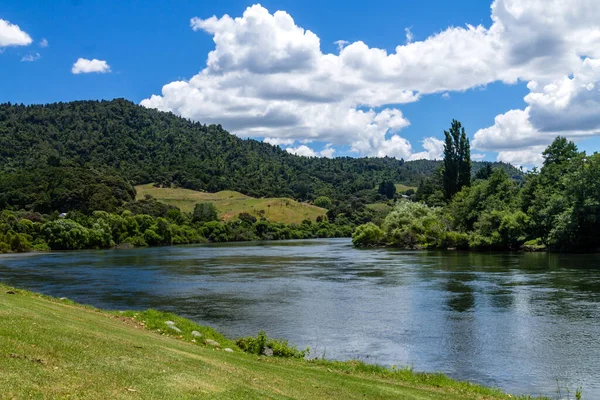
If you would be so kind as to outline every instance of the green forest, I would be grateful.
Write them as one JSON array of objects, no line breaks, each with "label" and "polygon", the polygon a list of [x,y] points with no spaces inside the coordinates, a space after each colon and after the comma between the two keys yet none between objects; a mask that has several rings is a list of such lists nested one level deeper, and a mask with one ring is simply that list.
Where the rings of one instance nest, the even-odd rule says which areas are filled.
[{"label": "green forest", "polygon": [[[122,99],[110,101],[82,101],[44,105],[0,105],[0,183],[3,189],[0,195],[0,209],[9,205],[46,213],[56,210],[65,212],[73,209],[73,205],[55,197],[69,194],[69,201],[88,207],[92,196],[105,197],[105,203],[94,208],[112,212],[120,201],[131,198],[130,185],[154,183],[210,192],[233,190],[255,197],[286,197],[309,202],[320,196],[327,196],[335,202],[377,195],[377,184],[385,180],[416,186],[435,171],[441,162],[423,160],[406,162],[392,158],[312,158],[293,155],[278,147],[254,140],[243,140],[227,132],[219,125],[207,126],[166,113],[142,107]],[[507,164],[496,164],[512,176],[521,177],[521,172]],[[82,184],[94,177],[99,181],[97,188],[82,188]],[[474,163],[474,172],[482,167],[484,163]]]},{"label": "green forest", "polygon": [[[444,161],[341,157],[333,159],[297,156],[270,144],[231,135],[219,125],[208,126],[118,99],[111,101],[82,101],[44,105],[0,104],[0,216],[0,252],[16,251],[165,245],[206,242],[351,236],[356,246],[391,246],[409,248],[446,248],[494,250],[547,249],[566,251],[587,251],[598,249],[593,233],[597,223],[597,156],[578,152],[575,145],[560,137],[545,151],[543,168],[526,173],[504,163],[471,162],[469,143],[464,129],[457,120],[446,133]],[[199,204],[194,213],[186,213],[150,198],[136,201],[135,185],[147,183],[210,192],[233,190],[255,197],[287,197],[321,206],[329,211],[318,220],[286,225],[243,213],[225,224],[215,215],[200,217],[200,209],[210,208],[210,204]],[[395,184],[419,187],[398,194]]]},{"label": "green forest", "polygon": [[579,152],[575,144],[560,136],[543,152],[544,161],[543,166],[526,174],[523,181],[512,179],[504,170],[488,164],[470,177],[468,141],[459,122],[453,121],[451,129],[445,132],[446,140],[443,166],[421,183],[412,201],[400,201],[380,224],[369,222],[358,227],[353,235],[353,243],[358,247],[385,246],[416,249],[421,248],[445,249],[508,250],[596,251],[600,248],[600,237],[596,234],[600,228],[600,154],[588,155],[584,152]]}]

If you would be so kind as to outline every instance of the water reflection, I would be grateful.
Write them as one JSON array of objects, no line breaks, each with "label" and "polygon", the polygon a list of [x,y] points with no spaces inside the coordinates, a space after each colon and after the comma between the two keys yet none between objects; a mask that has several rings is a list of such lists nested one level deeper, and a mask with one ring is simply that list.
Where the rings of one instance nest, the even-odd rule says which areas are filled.
[{"label": "water reflection", "polygon": [[447,303],[448,307],[452,310],[459,312],[467,312],[474,308],[475,302],[474,290],[466,283],[462,280],[454,279],[449,279],[444,286],[445,290],[449,293]]},{"label": "water reflection", "polygon": [[105,308],[119,309],[151,307],[176,312],[202,323],[213,325],[231,336],[250,335],[264,328],[271,335],[286,338],[301,347],[311,346],[316,354],[338,359],[359,358],[390,365],[412,365],[419,370],[442,371],[454,377],[502,387],[514,393],[553,394],[556,378],[574,387],[583,385],[587,398],[600,398],[600,385],[596,380],[600,366],[600,255],[498,254],[385,250],[355,250],[348,240],[316,240],[272,243],[227,244],[144,249],[0,256],[0,280],[9,284]]}]

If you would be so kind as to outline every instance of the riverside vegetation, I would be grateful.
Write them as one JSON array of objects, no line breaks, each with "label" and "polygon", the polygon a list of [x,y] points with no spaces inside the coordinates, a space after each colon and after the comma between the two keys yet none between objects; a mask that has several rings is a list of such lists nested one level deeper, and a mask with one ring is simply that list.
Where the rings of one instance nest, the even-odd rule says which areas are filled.
[{"label": "riverside vegetation", "polygon": [[352,230],[350,226],[331,224],[325,219],[318,218],[317,222],[306,219],[299,224],[286,224],[274,222],[245,213],[239,214],[236,219],[228,222],[220,222],[215,206],[211,203],[197,203],[193,213],[182,213],[179,209],[161,204],[151,198],[128,205],[121,213],[109,213],[105,211],[95,211],[89,214],[77,211],[70,212],[63,217],[57,214],[45,215],[23,211],[3,211],[0,215],[0,252],[24,252],[32,250],[69,250],[110,248],[117,246],[135,246],[139,247],[212,242],[321,238],[350,236]]},{"label": "riverside vegetation", "polygon": [[[262,334],[253,339],[245,338],[234,342],[213,330],[172,314],[151,310],[140,312],[108,312],[76,304],[66,299],[57,299],[0,285],[0,359],[2,396],[9,398],[35,397],[54,398],[74,397],[80,398],[204,398],[242,399],[255,398],[306,398],[313,399],[341,398],[356,399],[361,398],[388,399],[397,398],[431,400],[452,399],[494,400],[507,399],[534,399],[529,396],[510,396],[499,390],[453,380],[441,374],[418,373],[406,368],[386,368],[357,361],[338,362],[321,359],[303,359],[303,354],[283,341],[272,341]],[[263,345],[286,350],[272,357],[254,355]],[[241,351],[247,345],[249,353]]]},{"label": "riverside vegetation", "polygon": [[[101,248],[123,245],[144,246],[265,239],[289,239],[350,236],[355,227],[368,222],[380,223],[389,209],[387,205],[395,196],[398,182],[415,185],[435,172],[440,162],[424,160],[407,162],[390,158],[312,158],[293,155],[278,147],[253,140],[242,140],[226,132],[218,125],[207,126],[189,121],[171,114],[148,109],[121,99],[110,101],[83,101],[32,106],[0,104],[0,211],[0,252],[18,252],[31,250]],[[232,206],[205,192],[237,191],[235,196],[246,196],[245,200]],[[217,216],[199,217],[194,212],[197,203],[204,209],[208,201],[217,206]],[[495,163],[495,167],[506,171],[515,179],[522,179],[522,173],[507,164]],[[181,211],[143,195],[151,192],[167,203],[181,206]],[[484,163],[473,163],[474,173],[484,167]],[[177,191],[176,198],[167,198],[164,192]],[[288,200],[290,207],[277,207]],[[140,192],[136,201],[136,184]]]},{"label": "riverside vegetation", "polygon": [[446,135],[444,166],[436,174],[422,182],[413,198],[414,202],[400,201],[380,224],[369,223],[359,226],[353,234],[353,243],[358,247],[383,246],[415,248],[494,250],[510,250],[597,251],[600,247],[600,237],[596,234],[600,228],[600,154],[588,155],[584,152],[579,152],[575,144],[559,136],[543,153],[544,161],[543,166],[526,174],[523,181],[512,179],[501,169],[495,169],[489,165],[475,173],[474,180],[470,176],[468,142],[459,123],[454,121],[451,129]]},{"label": "riverside vegetation", "polygon": [[[265,239],[286,239],[351,236],[357,246],[387,245],[408,248],[444,248],[496,250],[545,249],[560,251],[594,251],[600,247],[597,232],[600,222],[600,156],[579,152],[574,144],[560,137],[544,152],[544,166],[525,174],[506,164],[472,163],[467,135],[457,120],[446,134],[444,161],[439,162],[423,160],[408,162],[387,158],[348,158],[325,159],[295,156],[276,146],[232,136],[217,125],[207,126],[121,100],[60,103],[43,106],[0,104],[0,211],[0,252],[57,249],[105,248],[119,245],[144,246]],[[183,211],[147,197],[136,198],[135,184],[147,191],[152,181],[155,191],[195,190],[198,198],[205,191],[236,190],[244,196],[276,196],[275,200],[246,198],[256,208],[221,210],[221,214],[210,218],[194,216],[197,203],[175,199],[164,199],[188,209]],[[285,201],[284,197],[314,204],[299,203],[307,218],[269,212],[270,201]],[[400,202],[392,212],[389,205],[397,196],[397,187],[405,188],[412,202]],[[201,201],[199,207],[211,207]],[[418,185],[416,192],[409,185]]]}]

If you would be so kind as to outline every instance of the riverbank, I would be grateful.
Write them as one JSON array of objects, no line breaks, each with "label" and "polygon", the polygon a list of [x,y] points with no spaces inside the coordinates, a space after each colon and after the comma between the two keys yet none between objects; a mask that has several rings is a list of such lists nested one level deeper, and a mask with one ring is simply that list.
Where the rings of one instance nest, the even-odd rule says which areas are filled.
[{"label": "riverbank", "polygon": [[[38,397],[61,398],[69,396],[76,398],[298,398],[349,398],[464,399],[516,399],[498,390],[456,381],[439,374],[416,373],[406,369],[390,370],[357,362],[335,362],[320,360],[302,360],[260,356],[243,353],[230,341],[210,328],[200,326],[171,314],[153,313],[149,321],[148,313],[127,313],[109,312],[13,288],[0,284],[0,360],[2,396],[9,398]],[[157,322],[165,318],[164,327],[158,333]],[[181,332],[168,327],[167,317]],[[216,347],[208,339],[220,342]]]}]

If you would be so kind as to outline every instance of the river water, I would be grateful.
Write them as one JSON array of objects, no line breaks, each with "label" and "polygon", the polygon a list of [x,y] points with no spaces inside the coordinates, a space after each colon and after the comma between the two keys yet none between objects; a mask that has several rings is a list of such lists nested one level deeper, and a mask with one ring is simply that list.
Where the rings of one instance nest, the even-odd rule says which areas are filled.
[{"label": "river water", "polygon": [[582,385],[585,399],[600,399],[600,255],[561,255],[540,253],[508,254],[354,249],[348,239],[325,239],[320,240],[167,247],[144,249],[68,252],[0,256],[0,281],[7,284],[108,309],[144,309],[149,307],[178,313],[199,323],[213,326],[231,337],[253,335],[264,329],[270,336],[284,338],[300,347],[310,346],[312,355],[332,359],[359,359],[384,365],[411,366],[416,370],[444,372],[452,377],[498,387],[516,394],[555,395],[557,381],[573,390]]}]

